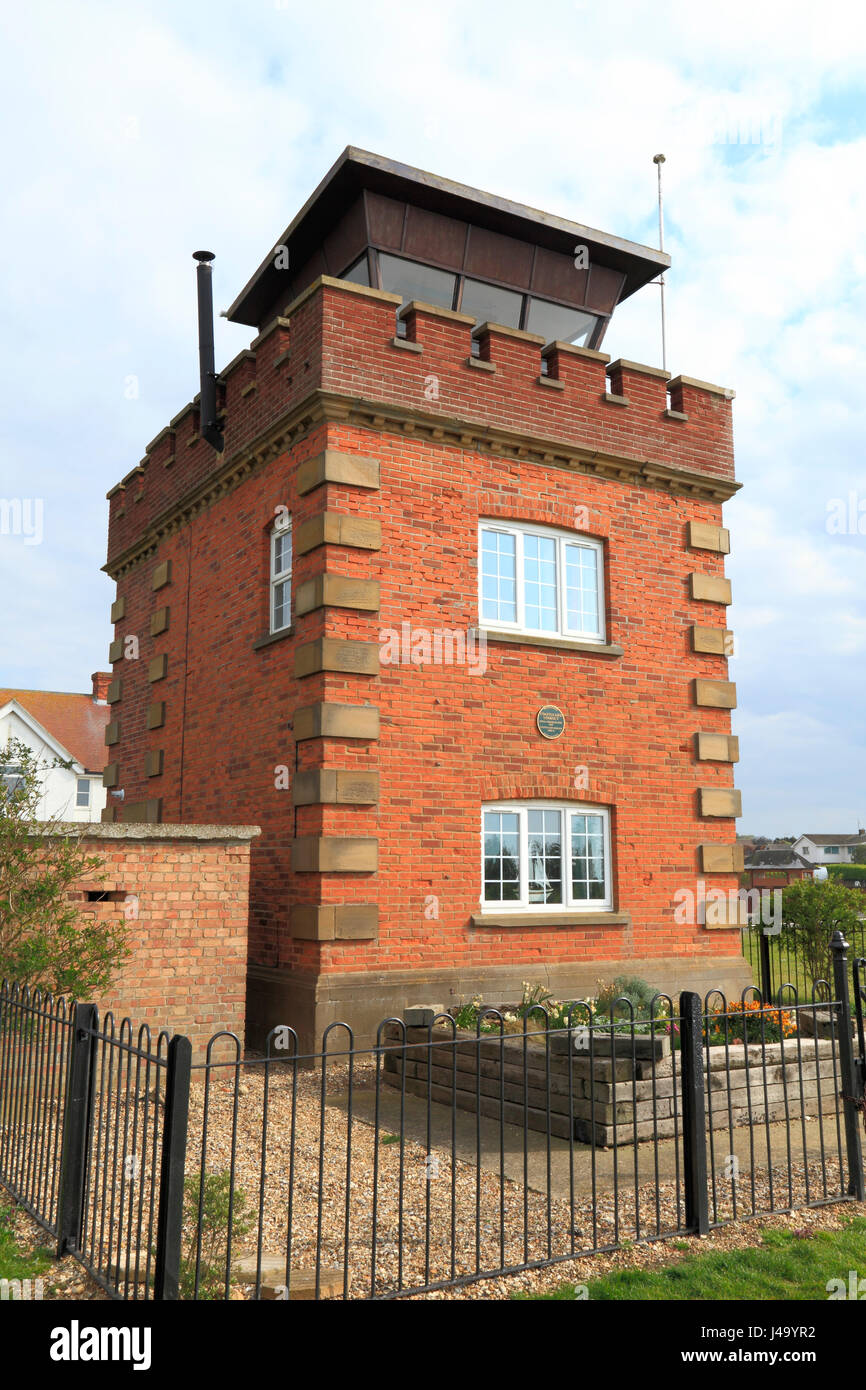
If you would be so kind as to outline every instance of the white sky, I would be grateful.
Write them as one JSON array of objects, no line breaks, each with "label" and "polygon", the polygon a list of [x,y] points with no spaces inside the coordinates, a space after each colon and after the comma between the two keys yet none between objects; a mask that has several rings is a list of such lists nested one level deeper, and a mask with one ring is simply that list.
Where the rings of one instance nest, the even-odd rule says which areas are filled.
[{"label": "white sky", "polygon": [[[727,507],[738,653],[730,672],[738,684],[743,830],[773,834],[855,830],[866,818],[866,734],[862,717],[866,626],[866,481],[863,464],[866,270],[866,24],[852,0],[831,7],[733,0],[722,9],[691,3],[510,3],[274,3],[32,3],[6,15],[0,54],[2,284],[0,498],[40,500],[43,540],[0,534],[0,685],[85,690],[91,670],[106,666],[112,585],[104,574],[108,489],[139,460],[145,445],[198,389],[192,249],[216,251],[215,307],[226,307],[344,146],[351,143],[635,240],[656,243],[654,152],[665,151],[666,248],[670,251],[668,360],[670,369],[733,387],[737,470],[744,489]],[[648,287],[617,313],[604,350],[648,363],[659,362],[658,290]],[[828,506],[852,492],[863,505],[863,534],[827,532]],[[248,344],[253,332],[219,320],[217,366]]]}]

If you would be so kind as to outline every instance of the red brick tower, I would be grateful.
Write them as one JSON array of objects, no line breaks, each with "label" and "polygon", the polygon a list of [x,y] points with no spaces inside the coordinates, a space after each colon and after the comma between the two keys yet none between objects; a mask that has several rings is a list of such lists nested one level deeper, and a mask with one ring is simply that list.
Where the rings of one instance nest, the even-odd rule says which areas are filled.
[{"label": "red brick tower", "polygon": [[736,888],[733,687],[727,680],[724,501],[734,493],[730,391],[599,351],[613,307],[668,264],[663,254],[348,149],[228,313],[261,331],[220,375],[221,454],[200,438],[196,397],[147,447],[143,460],[111,491],[107,570],[117,583],[107,786],[124,792],[106,814],[129,820],[260,823],[252,853],[247,1038],[254,1044],[276,1023],[294,1024],[309,1042],[332,1018],[345,1018],[369,1038],[372,1024],[413,1000],[512,999],[524,980],[539,980],[561,998],[593,993],[598,980],[628,970],[668,990],[748,983],[736,927],[713,927],[676,909],[685,889]]}]

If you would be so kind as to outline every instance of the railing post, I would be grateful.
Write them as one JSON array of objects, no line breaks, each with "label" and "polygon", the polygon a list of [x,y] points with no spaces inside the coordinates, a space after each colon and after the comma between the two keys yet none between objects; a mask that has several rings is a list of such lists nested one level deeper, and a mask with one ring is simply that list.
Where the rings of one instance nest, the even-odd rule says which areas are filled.
[{"label": "railing post", "polygon": [[865,1103],[863,1067],[855,1062],[853,1046],[853,1027],[850,1008],[848,979],[847,940],[838,928],[831,938],[831,948],[835,997],[838,1002],[839,1022],[840,1070],[846,1142],[848,1177],[847,1194],[862,1201],[866,1198],[859,1121],[860,1107]]},{"label": "railing post", "polygon": [[182,1238],[185,1164],[187,1137],[192,1050],[190,1040],[183,1035],[175,1035],[169,1043],[164,1101],[164,1111],[153,1298],[159,1301],[177,1300],[179,1296],[179,1280]]},{"label": "railing post", "polygon": [[770,939],[764,928],[759,915],[758,922],[760,950],[761,988],[763,1003],[766,1005],[772,1003],[773,996],[772,989],[772,974],[770,950]]},{"label": "railing post", "polygon": [[683,1115],[683,1160],[686,1228],[701,1236],[709,1233],[709,1212],[703,1055],[703,1015],[701,997],[693,992],[687,991],[680,994],[682,1107]]},{"label": "railing post", "polygon": [[76,1004],[74,1008],[63,1120],[57,1235],[57,1256],[62,1256],[78,1248],[82,1228],[86,1186],[86,1166],[92,1111],[92,1086],[98,1026],[98,1011],[94,1004]]}]

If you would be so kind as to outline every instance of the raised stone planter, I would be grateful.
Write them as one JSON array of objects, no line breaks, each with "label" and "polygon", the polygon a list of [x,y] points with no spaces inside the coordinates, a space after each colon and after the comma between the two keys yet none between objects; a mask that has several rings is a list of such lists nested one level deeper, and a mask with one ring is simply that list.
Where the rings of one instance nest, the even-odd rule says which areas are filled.
[{"label": "raised stone planter", "polygon": [[[671,1052],[669,1038],[594,1036],[592,1060],[585,1049],[568,1054],[575,1041],[564,1033],[546,1040],[505,1034],[504,1038],[458,1032],[455,1043],[448,1028],[434,1028],[432,1038],[426,1027],[408,1027],[406,1046],[384,1055],[384,1082],[433,1101],[557,1136],[605,1147],[674,1136],[682,1127],[680,1056]],[[719,1128],[836,1110],[839,1061],[834,1072],[833,1041],[800,1040],[790,1041],[752,1046],[711,1047],[705,1066],[705,1090],[708,1126]],[[392,1024],[385,1034],[388,1045],[400,1044],[401,1029]]]}]

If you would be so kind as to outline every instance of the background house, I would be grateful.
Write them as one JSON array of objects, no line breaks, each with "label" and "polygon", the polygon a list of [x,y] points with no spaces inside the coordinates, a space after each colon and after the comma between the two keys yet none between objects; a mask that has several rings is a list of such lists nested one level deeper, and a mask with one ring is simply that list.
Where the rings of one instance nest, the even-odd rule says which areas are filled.
[{"label": "background house", "polygon": [[747,852],[744,861],[743,885],[748,888],[768,888],[783,887],[799,879],[811,876],[812,866],[808,859],[798,854],[787,841],[770,841]]},{"label": "background house", "polygon": [[105,761],[105,730],[110,712],[105,697],[111,676],[99,671],[92,675],[92,693],[78,693],[0,689],[0,778],[6,786],[15,787],[19,774],[15,762],[5,753],[11,740],[18,740],[32,749],[43,771],[43,793],[39,808],[40,817],[60,816],[69,821],[99,821],[106,802],[106,793],[101,781]]},{"label": "background house", "polygon": [[793,850],[810,864],[848,864],[856,862],[853,851],[859,846],[866,846],[866,832],[861,830],[856,834],[804,834],[794,842]]}]

